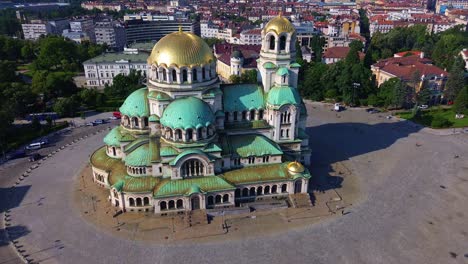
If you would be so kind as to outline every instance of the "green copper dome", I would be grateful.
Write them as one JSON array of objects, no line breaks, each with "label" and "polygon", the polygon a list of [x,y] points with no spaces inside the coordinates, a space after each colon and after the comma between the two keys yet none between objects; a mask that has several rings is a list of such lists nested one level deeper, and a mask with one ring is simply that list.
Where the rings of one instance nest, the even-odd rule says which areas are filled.
[{"label": "green copper dome", "polygon": [[297,105],[301,103],[301,99],[298,93],[297,89],[287,86],[274,86],[268,93],[267,99],[267,103],[274,106],[281,106],[287,104],[292,104]]},{"label": "green copper dome", "polygon": [[177,99],[169,104],[163,113],[160,121],[163,126],[168,127],[175,129],[179,128],[183,129],[205,127],[214,124],[214,115],[209,105],[203,101],[197,98],[193,97],[184,97],[186,98]]},{"label": "green copper dome", "polygon": [[120,108],[120,112],[124,115],[130,116],[133,117],[138,117],[149,116],[149,107],[147,98],[148,90],[147,88],[142,88],[135,91],[128,96]]}]

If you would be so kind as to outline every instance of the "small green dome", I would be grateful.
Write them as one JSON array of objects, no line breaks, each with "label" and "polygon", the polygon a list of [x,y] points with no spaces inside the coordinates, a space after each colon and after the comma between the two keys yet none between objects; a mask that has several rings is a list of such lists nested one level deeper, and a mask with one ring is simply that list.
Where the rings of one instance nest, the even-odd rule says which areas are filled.
[{"label": "small green dome", "polygon": [[149,107],[147,98],[148,90],[147,88],[142,88],[135,91],[128,96],[120,108],[120,112],[124,115],[126,115],[132,117],[138,117],[149,116]]},{"label": "small green dome", "polygon": [[175,129],[179,128],[184,129],[193,128],[206,127],[214,123],[214,115],[209,105],[203,101],[197,98],[193,97],[184,97],[186,98],[177,99],[169,104],[163,113],[160,121],[163,126],[168,127]]},{"label": "small green dome", "polygon": [[297,105],[301,103],[301,99],[297,89],[287,86],[274,86],[268,93],[267,99],[267,103],[274,106],[281,106],[287,104],[292,104]]},{"label": "small green dome", "polygon": [[237,50],[236,50],[232,52],[231,57],[232,58],[241,58],[243,57],[241,52]]}]

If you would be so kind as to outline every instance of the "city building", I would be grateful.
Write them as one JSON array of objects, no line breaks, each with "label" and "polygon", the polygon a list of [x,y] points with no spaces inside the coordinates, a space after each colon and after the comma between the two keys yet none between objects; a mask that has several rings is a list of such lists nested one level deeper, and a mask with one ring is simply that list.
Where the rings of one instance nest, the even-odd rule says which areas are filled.
[{"label": "city building", "polygon": [[286,18],[279,16],[272,19],[262,30],[262,45],[257,69],[262,84],[222,85],[216,73],[216,58],[207,44],[199,37],[191,33],[179,31],[167,35],[156,44],[147,60],[148,74],[147,86],[130,94],[120,108],[122,117],[120,126],[114,128],[104,137],[104,145],[91,154],[90,161],[95,183],[109,190],[109,201],[116,207],[124,211],[149,211],[162,216],[200,209],[225,210],[260,200],[284,201],[290,197],[307,197],[310,174],[306,167],[310,162],[310,153],[305,126],[307,111],[297,89],[297,77],[300,66],[295,62],[295,28]]},{"label": "city building", "polygon": [[69,29],[69,21],[66,19],[58,19],[56,20],[43,21],[41,20],[33,20],[28,23],[23,23],[22,26],[23,31],[24,39],[31,40],[37,40],[39,37],[49,35],[62,35],[63,30]]},{"label": "city building", "polygon": [[110,47],[116,50],[122,50],[126,44],[126,39],[125,28],[119,23],[110,19],[104,19],[95,23],[95,28],[96,44],[106,44]]},{"label": "city building", "polygon": [[217,59],[216,64],[216,70],[218,75],[226,80],[228,80],[231,75],[235,75],[239,76],[243,73],[248,70],[257,70],[257,59],[259,58],[261,47],[261,45],[239,45],[227,43],[219,43],[214,46],[214,54]]},{"label": "city building", "polygon": [[[330,64],[335,63],[346,58],[351,48],[347,47],[332,47],[330,48],[329,48],[323,53],[322,58],[322,62],[326,64]],[[359,51],[359,56],[361,60],[364,58],[365,54]]]},{"label": "city building", "polygon": [[163,21],[153,20],[145,21],[141,19],[135,19],[133,20],[129,20],[125,22],[125,29],[127,44],[139,42],[155,42],[159,40],[163,37],[168,34],[179,30],[179,27],[181,27],[183,31],[191,32],[199,36],[200,32],[199,22],[193,21],[170,21],[172,20]]},{"label": "city building", "polygon": [[143,76],[147,76],[147,64],[146,60],[149,54],[150,53],[144,51],[133,48],[134,49],[126,49],[122,52],[110,53],[105,53],[84,62],[83,65],[85,72],[86,86],[90,88],[101,88],[106,85],[112,85],[114,77],[119,74],[128,75],[131,70],[142,71]]},{"label": "city building", "polygon": [[[412,51],[411,54],[401,53],[394,54],[394,57],[380,60],[371,66],[372,73],[375,75],[378,86],[391,78],[398,78],[402,81],[415,88],[417,93],[423,85],[431,90],[435,96],[437,96],[441,99],[443,90],[444,90],[448,75],[446,71],[432,64],[431,60],[427,58],[424,58],[424,52]],[[414,83],[416,79],[418,83]]]},{"label": "city building", "polygon": [[87,18],[79,18],[81,19],[77,19],[70,21],[70,32],[80,32],[84,34],[89,40],[90,42],[95,43],[96,39],[94,27],[94,23],[93,19]]},{"label": "city building", "polygon": [[261,29],[248,29],[250,30],[245,30],[240,33],[240,44],[247,45],[261,45]]},{"label": "city building", "polygon": [[77,43],[81,43],[84,41],[90,41],[89,37],[84,33],[82,32],[72,32],[69,30],[64,30],[62,34],[62,36],[71,40]]}]

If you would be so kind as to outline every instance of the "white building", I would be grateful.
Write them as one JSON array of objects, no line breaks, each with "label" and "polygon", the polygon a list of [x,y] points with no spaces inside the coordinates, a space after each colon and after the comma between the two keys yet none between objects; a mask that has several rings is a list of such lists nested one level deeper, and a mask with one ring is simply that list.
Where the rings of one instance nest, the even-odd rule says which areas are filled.
[{"label": "white building", "polygon": [[29,23],[22,24],[23,34],[25,39],[30,40],[37,40],[40,36],[44,36],[52,34],[53,35],[61,35],[63,31],[69,28],[69,21],[65,19],[61,19],[57,20],[51,20],[47,21],[37,20],[33,20]]},{"label": "white building", "polygon": [[245,30],[240,33],[240,44],[249,45],[261,45],[261,29],[251,29],[249,30]]},{"label": "white building", "polygon": [[106,85],[112,85],[114,77],[119,74],[128,75],[131,70],[142,71],[143,76],[147,76],[147,64],[146,60],[148,56],[148,52],[139,51],[136,49],[126,49],[122,52],[118,53],[106,53],[86,61],[83,64],[85,72],[86,84],[87,87],[103,87]]},{"label": "white building", "polygon": [[106,44],[110,47],[121,51],[126,44],[126,39],[125,30],[123,26],[119,23],[115,21],[107,20],[103,20],[105,21],[100,21],[95,23],[95,28],[96,44]]},{"label": "white building", "polygon": [[92,43],[96,43],[96,39],[94,27],[94,23],[93,19],[89,19],[83,18],[82,19],[78,19],[70,21],[70,32],[80,32],[84,34]]}]

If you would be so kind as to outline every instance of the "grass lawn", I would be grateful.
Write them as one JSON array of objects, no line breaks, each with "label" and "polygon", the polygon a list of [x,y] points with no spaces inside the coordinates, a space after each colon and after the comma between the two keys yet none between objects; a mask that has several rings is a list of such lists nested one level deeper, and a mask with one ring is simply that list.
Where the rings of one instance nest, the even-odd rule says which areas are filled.
[{"label": "grass lawn", "polygon": [[465,115],[465,118],[461,119],[455,119],[455,112],[451,109],[446,109],[435,108],[428,110],[422,110],[420,118],[412,118],[412,112],[406,112],[398,113],[398,116],[404,119],[410,120],[419,124],[426,126],[431,127],[431,123],[435,115],[440,115],[444,117],[449,120],[451,124],[450,128],[468,127],[468,116]]},{"label": "grass lawn", "polygon": [[50,128],[45,125],[41,125],[41,129],[36,129],[29,125],[24,125],[20,127],[12,128],[9,132],[8,139],[6,147],[6,152],[10,150],[15,149],[35,139],[45,136],[50,133],[67,127],[69,123],[65,122],[58,122]]}]

